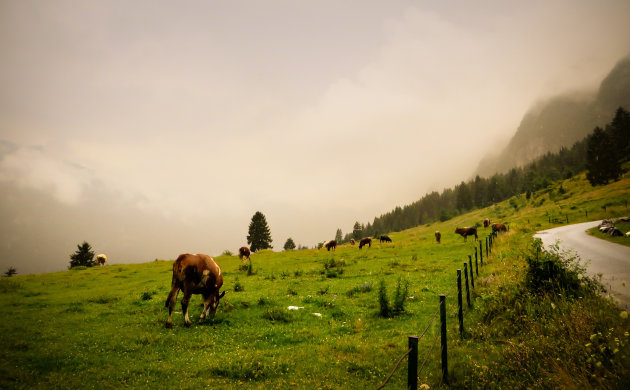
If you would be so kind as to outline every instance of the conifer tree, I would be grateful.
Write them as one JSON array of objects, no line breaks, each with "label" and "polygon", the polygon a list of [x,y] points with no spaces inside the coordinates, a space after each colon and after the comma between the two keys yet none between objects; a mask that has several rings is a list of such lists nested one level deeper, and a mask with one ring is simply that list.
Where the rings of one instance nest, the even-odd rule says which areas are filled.
[{"label": "conifer tree", "polygon": [[250,246],[250,250],[254,252],[264,249],[273,249],[271,245],[272,241],[270,230],[265,217],[261,212],[257,211],[252,218],[249,227],[247,242]]},{"label": "conifer tree", "polygon": [[74,254],[70,255],[70,268],[81,266],[90,267],[94,265],[94,258],[95,254],[90,244],[84,241],[83,243],[77,246],[77,250]]},{"label": "conifer tree", "polygon": [[609,133],[603,130],[599,127],[596,127],[593,132],[588,138],[587,145],[587,154],[586,158],[587,178],[592,185],[606,184],[610,179],[617,180],[621,175],[621,166],[616,148]]},{"label": "conifer tree", "polygon": [[361,239],[363,234],[363,230],[361,225],[358,221],[356,222],[355,223],[353,229],[352,237],[357,241]]},{"label": "conifer tree", "polygon": [[338,243],[341,243],[343,239],[342,230],[338,228],[336,232],[335,239]]},{"label": "conifer tree", "polygon": [[284,245],[284,250],[292,250],[296,248],[296,246],[292,238],[288,238]]}]

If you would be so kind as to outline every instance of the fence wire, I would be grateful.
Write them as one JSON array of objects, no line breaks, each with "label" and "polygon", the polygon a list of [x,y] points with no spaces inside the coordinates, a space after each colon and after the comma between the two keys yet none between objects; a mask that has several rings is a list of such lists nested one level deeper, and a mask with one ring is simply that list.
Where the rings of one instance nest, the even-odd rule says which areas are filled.
[{"label": "fence wire", "polygon": [[403,359],[409,355],[409,354],[412,350],[412,348],[409,348],[407,352],[403,354],[394,367],[391,373],[381,385],[374,390],[379,390],[383,388],[389,381],[398,368]]},{"label": "fence wire", "polygon": [[435,346],[436,342],[440,335],[438,332],[434,338],[433,342],[429,349],[429,350],[425,356],[425,358],[422,364],[419,369],[417,374],[418,378],[418,382],[420,382],[420,376],[423,369],[429,358],[429,357]]}]

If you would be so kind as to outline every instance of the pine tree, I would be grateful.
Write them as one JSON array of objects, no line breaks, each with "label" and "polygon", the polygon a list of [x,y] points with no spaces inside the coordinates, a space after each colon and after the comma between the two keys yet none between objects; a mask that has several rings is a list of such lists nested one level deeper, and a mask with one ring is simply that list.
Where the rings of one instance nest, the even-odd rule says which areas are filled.
[{"label": "pine tree", "polygon": [[252,218],[249,227],[247,242],[250,246],[250,250],[254,252],[264,249],[273,249],[271,245],[272,241],[270,230],[265,217],[261,212],[257,211]]},{"label": "pine tree", "polygon": [[363,230],[361,225],[358,221],[354,224],[352,236],[356,241],[361,240],[363,234]]},{"label": "pine tree", "polygon": [[621,175],[621,166],[615,146],[610,135],[599,127],[596,127],[593,132],[588,138],[587,145],[587,154],[586,158],[587,178],[592,185],[606,184],[610,179],[617,180]]},{"label": "pine tree", "polygon": [[292,238],[288,238],[285,244],[284,245],[284,250],[292,250],[296,248],[296,246]]},{"label": "pine tree", "polygon": [[343,238],[342,231],[342,230],[338,228],[336,232],[335,239],[337,242],[338,243],[342,243]]},{"label": "pine tree", "polygon": [[94,258],[95,254],[90,244],[84,241],[83,243],[77,246],[77,250],[74,254],[70,255],[70,268],[81,266],[90,267],[94,265]]},{"label": "pine tree", "polygon": [[11,277],[17,273],[17,272],[16,268],[12,267],[9,267],[7,271],[4,274],[4,276],[9,277]]}]

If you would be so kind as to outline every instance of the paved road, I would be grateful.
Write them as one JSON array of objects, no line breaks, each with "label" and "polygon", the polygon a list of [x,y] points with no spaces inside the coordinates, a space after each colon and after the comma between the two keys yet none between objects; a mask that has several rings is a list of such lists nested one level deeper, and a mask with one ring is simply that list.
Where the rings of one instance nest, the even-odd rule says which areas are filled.
[{"label": "paved road", "polygon": [[621,307],[630,308],[630,247],[613,243],[588,235],[586,230],[599,225],[602,221],[595,221],[565,226],[538,232],[535,237],[540,238],[546,248],[560,239],[560,249],[573,249],[583,261],[589,261],[587,272],[592,275],[603,274],[602,281],[607,289],[619,300]]}]

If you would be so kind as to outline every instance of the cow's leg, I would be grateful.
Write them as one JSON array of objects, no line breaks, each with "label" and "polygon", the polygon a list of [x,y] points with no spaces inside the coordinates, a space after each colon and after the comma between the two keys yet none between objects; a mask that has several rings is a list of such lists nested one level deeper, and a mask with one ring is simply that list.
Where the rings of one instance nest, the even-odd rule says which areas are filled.
[{"label": "cow's leg", "polygon": [[184,315],[185,325],[185,326],[190,328],[191,324],[188,313],[188,307],[192,293],[184,289],[184,296],[182,299],[181,303],[182,307],[182,311]]},{"label": "cow's leg", "polygon": [[206,317],[209,314],[212,295],[203,295],[204,303],[204,308],[200,316],[200,321],[203,321]]},{"label": "cow's leg", "polygon": [[172,328],[172,313],[174,309],[179,291],[179,287],[175,285],[173,285],[169,294],[166,301],[166,305],[169,309],[169,315],[166,324],[166,328]]}]

